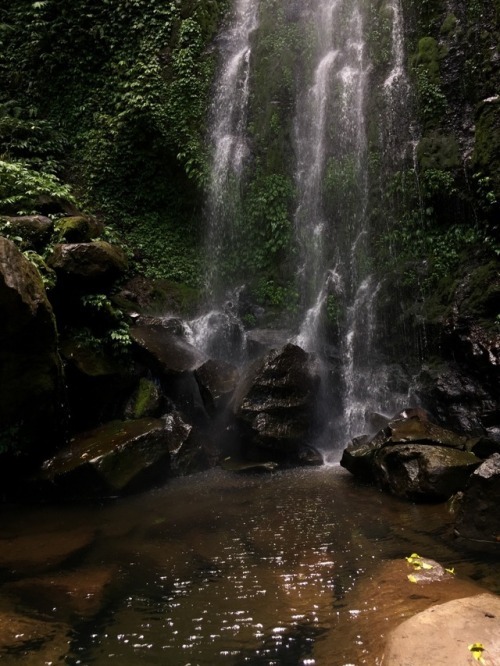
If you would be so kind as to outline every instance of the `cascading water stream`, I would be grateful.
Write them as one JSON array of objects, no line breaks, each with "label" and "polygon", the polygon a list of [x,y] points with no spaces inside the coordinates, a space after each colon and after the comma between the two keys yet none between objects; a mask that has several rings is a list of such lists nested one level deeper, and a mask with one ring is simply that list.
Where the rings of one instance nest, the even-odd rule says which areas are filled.
[{"label": "cascading water stream", "polygon": [[221,62],[217,79],[214,88],[215,92],[210,114],[209,141],[212,148],[212,157],[205,209],[206,238],[205,257],[204,291],[207,311],[189,324],[189,339],[194,345],[213,356],[237,361],[244,353],[245,337],[242,325],[234,314],[234,306],[238,296],[238,289],[234,288],[228,293],[222,275],[223,260],[234,235],[234,222],[240,208],[240,184],[248,149],[246,137],[246,124],[248,103],[251,56],[251,37],[257,27],[259,0],[236,0],[228,29],[220,36],[221,50]]}]

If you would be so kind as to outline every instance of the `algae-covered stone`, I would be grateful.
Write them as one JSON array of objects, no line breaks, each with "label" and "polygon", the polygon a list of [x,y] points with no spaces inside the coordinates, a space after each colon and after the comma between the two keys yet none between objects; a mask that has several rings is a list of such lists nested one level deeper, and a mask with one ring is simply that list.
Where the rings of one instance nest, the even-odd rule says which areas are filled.
[{"label": "algae-covered stone", "polygon": [[31,215],[27,216],[4,216],[0,217],[0,233],[20,237],[22,249],[27,249],[40,250],[43,246],[49,242],[54,225],[51,219],[47,217],[39,215]]},{"label": "algae-covered stone", "polygon": [[82,243],[89,242],[102,234],[104,228],[103,225],[93,218],[81,215],[73,216],[61,218],[56,224],[56,231],[59,238],[59,242],[68,243]]},{"label": "algae-covered stone", "polygon": [[148,416],[157,416],[161,413],[162,399],[162,395],[160,387],[158,383],[142,376],[134,393],[128,402],[125,411],[126,418],[139,419]]}]

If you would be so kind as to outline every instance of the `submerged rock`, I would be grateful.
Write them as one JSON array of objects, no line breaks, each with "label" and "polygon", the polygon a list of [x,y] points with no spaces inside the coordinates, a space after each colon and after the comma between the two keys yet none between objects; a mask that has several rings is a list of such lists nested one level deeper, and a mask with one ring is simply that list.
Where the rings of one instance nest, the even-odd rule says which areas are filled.
[{"label": "submerged rock", "polygon": [[234,404],[234,412],[242,428],[246,443],[273,452],[273,456],[291,463],[307,463],[311,457],[303,455],[305,450],[312,450],[309,444],[314,431],[315,404],[319,382],[313,359],[302,348],[289,343],[283,349],[271,351],[264,359],[253,364],[248,371],[236,394]]},{"label": "submerged rock", "polygon": [[164,482],[170,473],[170,453],[178,449],[190,432],[180,422],[180,418],[167,422],[161,419],[145,418],[126,422],[118,421],[112,422],[76,437],[69,447],[43,465],[43,478],[51,482],[61,494],[76,497],[114,496],[142,490]]},{"label": "submerged rock", "polygon": [[457,535],[467,540],[475,542],[485,547],[492,546],[500,551],[500,454],[497,453],[480,465],[469,478],[467,485],[460,503],[455,528]]},{"label": "submerged rock", "polygon": [[0,610],[0,661],[10,664],[21,663],[25,666],[37,666],[44,664],[64,663],[69,652],[71,642],[70,631],[70,626],[61,623],[46,621],[40,618],[31,617],[12,610],[6,611]]}]

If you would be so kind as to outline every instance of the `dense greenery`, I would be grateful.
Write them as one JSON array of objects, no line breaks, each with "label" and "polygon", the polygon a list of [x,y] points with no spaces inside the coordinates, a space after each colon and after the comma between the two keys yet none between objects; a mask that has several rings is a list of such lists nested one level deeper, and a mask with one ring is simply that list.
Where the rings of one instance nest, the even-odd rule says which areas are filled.
[{"label": "dense greenery", "polygon": [[3,211],[40,210],[41,196],[67,200],[76,197],[80,205],[112,222],[137,245],[141,245],[148,273],[196,282],[198,264],[189,262],[199,234],[200,193],[205,177],[204,127],[214,60],[209,47],[228,4],[223,0],[151,2],[147,0],[77,0],[68,4],[65,0],[13,1],[0,11],[0,166],[1,172],[0,205]]}]

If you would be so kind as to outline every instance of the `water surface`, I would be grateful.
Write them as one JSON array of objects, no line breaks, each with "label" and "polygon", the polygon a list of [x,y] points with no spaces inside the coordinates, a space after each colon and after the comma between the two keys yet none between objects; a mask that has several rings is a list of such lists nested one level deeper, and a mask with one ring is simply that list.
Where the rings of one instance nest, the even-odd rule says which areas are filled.
[{"label": "water surface", "polygon": [[[398,597],[397,586],[383,567],[416,551],[456,569],[459,578],[477,581],[491,590],[500,591],[500,577],[493,562],[462,553],[453,540],[451,521],[446,505],[416,505],[400,501],[358,484],[338,465],[261,475],[244,476],[218,470],[171,481],[166,487],[138,496],[94,506],[67,505],[58,507],[3,508],[0,545],[24,535],[57,534],[83,529],[93,533],[91,543],[61,565],[48,569],[55,579],[65,573],[104,570],[113,572],[96,615],[65,610],[64,604],[49,608],[38,588],[20,599],[11,593],[11,584],[34,579],[33,572],[3,569],[2,608],[15,603],[15,611],[64,625],[67,655],[57,663],[95,665],[169,664],[175,666],[306,665],[378,664],[386,629],[394,622],[389,613],[407,616],[422,595],[406,590],[396,606],[381,603],[385,594]],[[2,663],[51,663],[47,656],[28,662],[26,651],[2,655]]]}]

